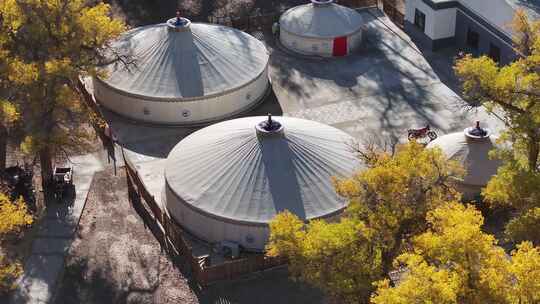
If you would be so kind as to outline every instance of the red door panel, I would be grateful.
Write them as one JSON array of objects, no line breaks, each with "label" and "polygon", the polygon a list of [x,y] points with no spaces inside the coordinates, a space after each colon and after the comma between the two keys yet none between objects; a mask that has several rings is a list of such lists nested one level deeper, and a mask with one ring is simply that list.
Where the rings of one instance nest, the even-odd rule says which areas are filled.
[{"label": "red door panel", "polygon": [[333,48],[333,56],[343,56],[347,55],[347,37],[338,37],[334,39]]}]

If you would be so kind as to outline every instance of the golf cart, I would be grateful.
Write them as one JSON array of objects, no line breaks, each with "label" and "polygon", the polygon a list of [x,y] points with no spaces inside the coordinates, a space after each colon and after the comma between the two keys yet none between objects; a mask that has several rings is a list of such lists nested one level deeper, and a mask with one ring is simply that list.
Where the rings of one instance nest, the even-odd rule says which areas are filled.
[{"label": "golf cart", "polygon": [[53,173],[52,180],[55,198],[61,202],[64,197],[73,187],[73,167],[55,167]]}]

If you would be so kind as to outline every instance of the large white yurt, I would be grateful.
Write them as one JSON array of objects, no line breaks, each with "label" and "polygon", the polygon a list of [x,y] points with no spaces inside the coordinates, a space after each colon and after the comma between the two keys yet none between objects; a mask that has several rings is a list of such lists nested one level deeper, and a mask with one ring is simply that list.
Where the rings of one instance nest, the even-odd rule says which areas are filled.
[{"label": "large white yurt", "polygon": [[491,177],[497,173],[497,169],[501,165],[501,161],[496,159],[489,158],[489,152],[497,147],[497,137],[491,134],[490,129],[481,128],[478,122],[476,127],[471,127],[466,129],[462,132],[448,134],[440,137],[428,144],[427,148],[439,147],[449,159],[459,162],[465,168],[465,175],[463,180],[458,184],[458,188],[463,194],[463,198],[467,200],[476,199],[480,194],[482,188],[486,186]]},{"label": "large white yurt", "polygon": [[263,97],[268,87],[267,68],[269,57],[266,47],[262,42],[244,32],[224,26],[199,23],[191,23],[188,19],[177,17],[169,20],[165,23],[136,28],[127,32],[114,42],[113,46],[119,53],[124,54],[135,60],[133,65],[114,63],[106,66],[107,78],[94,78],[94,94],[101,104],[114,112],[133,119],[161,124],[194,124],[207,122],[228,117],[251,108]]},{"label": "large white yurt", "polygon": [[344,56],[355,50],[361,44],[363,19],[359,13],[352,9],[333,3],[333,0],[311,0],[311,3],[294,7],[286,11],[280,18],[280,41],[282,45],[291,50],[302,54],[324,56]]},{"label": "large white yurt", "polygon": [[166,190],[166,207],[171,216],[188,231],[207,242],[234,242],[251,251],[263,251],[269,235],[268,224],[278,212],[288,210],[304,220],[334,217],[342,213],[348,202],[336,194],[332,182],[332,177],[349,177],[361,166],[352,148],[353,139],[345,133],[335,128],[312,121],[287,117],[270,118],[259,116],[235,119],[215,124],[193,133],[177,144],[169,154],[165,168]]}]

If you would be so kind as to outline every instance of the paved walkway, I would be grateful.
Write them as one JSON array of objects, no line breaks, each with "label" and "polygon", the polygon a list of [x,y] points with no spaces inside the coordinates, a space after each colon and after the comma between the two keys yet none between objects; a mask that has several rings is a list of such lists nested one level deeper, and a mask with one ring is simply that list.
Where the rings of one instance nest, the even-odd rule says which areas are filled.
[{"label": "paved walkway", "polygon": [[[16,289],[10,299],[10,304],[35,303],[48,303],[53,296],[59,277],[64,267],[65,256],[69,249],[86,201],[87,196],[94,174],[113,164],[108,163],[106,151],[100,151],[95,153],[71,158],[74,170],[75,199],[72,205],[60,204],[49,207],[45,216],[39,223],[37,236],[32,245],[32,252],[25,264],[24,273],[19,280]],[[121,157],[116,159],[120,161]]]}]

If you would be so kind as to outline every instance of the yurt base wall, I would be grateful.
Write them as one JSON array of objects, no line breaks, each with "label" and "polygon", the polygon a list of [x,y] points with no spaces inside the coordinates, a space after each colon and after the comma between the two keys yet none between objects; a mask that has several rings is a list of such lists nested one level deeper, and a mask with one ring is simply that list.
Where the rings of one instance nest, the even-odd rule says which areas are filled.
[{"label": "yurt base wall", "polygon": [[355,33],[348,37],[348,54],[350,54],[354,52],[361,46],[362,42],[363,34],[362,36],[362,31],[359,31]]},{"label": "yurt base wall", "polygon": [[205,215],[188,206],[182,201],[170,190],[169,186],[166,186],[165,192],[166,196],[166,207],[173,218],[185,229],[197,237],[210,243],[224,241],[232,241],[241,245],[246,249],[252,251],[259,252],[263,252],[269,236],[269,229],[267,225],[255,226],[219,219],[210,215]]},{"label": "yurt base wall", "polygon": [[117,91],[106,86],[99,80],[94,80],[94,95],[101,105],[114,112],[132,119],[147,122],[160,124],[183,125],[195,124],[208,122],[229,117],[242,112],[250,108],[257,103],[263,98],[269,85],[266,67],[264,72],[252,82],[236,90],[228,92],[222,95],[212,96],[206,99],[198,99],[190,101],[170,101],[148,100],[132,96],[124,95]]},{"label": "yurt base wall", "polygon": [[316,55],[320,56],[331,57],[333,52],[333,38],[324,39],[304,37],[292,34],[286,31],[280,31],[280,41],[283,46],[293,51],[301,54],[310,55]]},{"label": "yurt base wall", "polygon": [[[293,34],[286,31],[280,31],[280,40],[281,44],[292,51],[306,55],[314,55],[326,57],[330,57],[334,56],[334,38],[330,38],[324,39],[304,37]],[[355,51],[361,45],[362,39],[362,31],[359,31],[351,35],[346,36],[347,54],[348,55]]]}]

